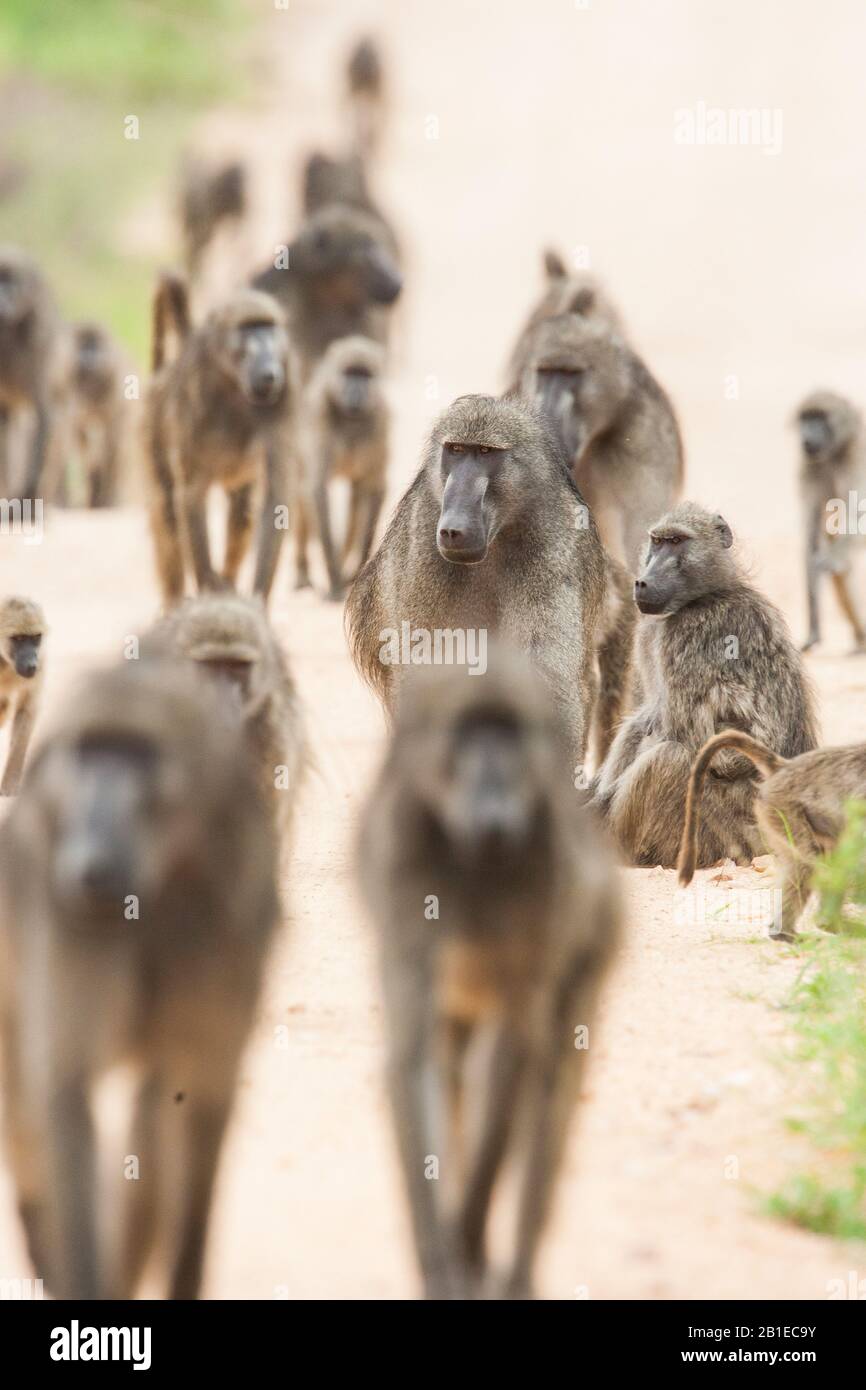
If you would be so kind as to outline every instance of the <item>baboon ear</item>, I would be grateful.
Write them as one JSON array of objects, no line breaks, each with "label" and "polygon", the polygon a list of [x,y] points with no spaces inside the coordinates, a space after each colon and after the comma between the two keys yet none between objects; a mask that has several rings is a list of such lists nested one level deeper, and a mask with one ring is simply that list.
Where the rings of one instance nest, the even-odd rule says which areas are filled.
[{"label": "baboon ear", "polygon": [[567,277],[567,270],[565,264],[558,252],[551,248],[547,248],[544,252],[544,266],[546,274],[549,279],[554,280]]},{"label": "baboon ear", "polygon": [[731,547],[733,542],[733,535],[730,527],[721,514],[717,514],[715,520],[716,528],[723,548],[727,549]]},{"label": "baboon ear", "polygon": [[586,315],[591,312],[595,304],[595,291],[589,287],[585,287],[577,292],[573,298],[570,305],[570,312],[579,315]]}]

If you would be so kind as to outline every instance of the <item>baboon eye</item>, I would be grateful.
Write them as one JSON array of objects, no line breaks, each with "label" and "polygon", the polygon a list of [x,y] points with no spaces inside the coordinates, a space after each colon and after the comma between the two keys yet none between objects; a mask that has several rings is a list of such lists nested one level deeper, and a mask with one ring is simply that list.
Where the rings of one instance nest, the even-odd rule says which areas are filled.
[{"label": "baboon eye", "polygon": [[461,455],[464,451],[462,444],[449,443],[447,446],[449,452],[456,455]]},{"label": "baboon eye", "polygon": [[491,452],[489,446],[479,446],[478,452],[485,455]]}]

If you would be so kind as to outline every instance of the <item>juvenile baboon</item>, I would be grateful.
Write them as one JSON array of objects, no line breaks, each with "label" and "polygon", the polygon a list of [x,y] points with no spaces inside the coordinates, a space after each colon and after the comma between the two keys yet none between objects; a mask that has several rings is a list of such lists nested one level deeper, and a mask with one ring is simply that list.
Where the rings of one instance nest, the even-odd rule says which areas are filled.
[{"label": "juvenile baboon", "polygon": [[444,633],[450,643],[469,634],[498,633],[528,653],[549,684],[569,733],[574,762],[582,765],[598,684],[595,657],[605,599],[605,560],[594,522],[572,480],[558,445],[536,410],[529,403],[469,394],[457,399],[438,417],[424,450],[421,467],[397,508],[378,550],[363,568],[349,592],[346,607],[347,629],[355,665],[392,714],[405,668],[394,663],[394,644],[406,626],[421,634]]},{"label": "juvenile baboon", "polygon": [[621,316],[596,279],[584,271],[570,271],[558,252],[549,248],[544,253],[543,262],[546,279],[546,289],[539,302],[535,305],[518,337],[509,360],[507,375],[512,390],[517,390],[527,362],[527,357],[536,329],[547,319],[569,314],[602,324],[618,335],[624,334]]},{"label": "juvenile baboon", "polygon": [[776,855],[780,863],[779,906],[769,933],[776,939],[791,941],[796,935],[796,923],[806,904],[817,857],[834,847],[845,825],[845,805],[849,800],[866,798],[866,744],[813,750],[791,759],[783,758],[761,743],[740,732],[723,732],[708,741],[694,762],[689,781],[685,820],[678,865],[680,883],[686,887],[692,880],[696,866],[702,792],[706,775],[719,750],[734,749],[751,761],[762,779],[754,805],[758,828],[767,849]]},{"label": "juvenile baboon", "polygon": [[847,526],[838,526],[835,534],[829,504],[833,501],[844,509],[846,517],[852,495],[861,496],[866,482],[866,453],[861,415],[849,401],[830,391],[818,391],[807,397],[799,407],[796,417],[801,453],[800,485],[805,527],[805,546],[809,631],[802,650],[808,650],[820,641],[819,584],[822,573],[829,573],[840,606],[852,629],[856,652],[866,650],[866,629],[849,585],[853,555],[852,537]]},{"label": "juvenile baboon", "polygon": [[[45,482],[45,468],[51,442],[52,422],[52,400],[59,325],[59,317],[53,296],[41,272],[31,258],[16,248],[3,245],[0,249],[0,412],[3,418],[0,433],[0,490],[3,496],[35,500]],[[21,480],[14,479],[8,447],[10,422],[22,411],[33,412],[33,424]]]},{"label": "juvenile baboon", "polygon": [[675,414],[667,396],[635,353],[604,325],[567,314],[541,322],[528,345],[520,392],[528,399],[534,399],[559,435],[572,467],[577,485],[592,511],[606,549],[634,575],[637,571],[649,526],[673,505],[682,487],[684,465],[681,440]]},{"label": "juvenile baboon", "polygon": [[[233,588],[251,538],[256,487],[260,485],[259,534],[253,590],[268,598],[286,525],[277,525],[279,507],[288,510],[288,456],[293,406],[297,393],[284,313],[272,298],[258,291],[240,290],[208,315],[200,329],[190,329],[185,286],[175,277],[165,276],[157,289],[154,304],[153,380],[145,412],[145,447],[151,496],[150,518],[162,595],[169,606],[183,595],[185,572],[191,571],[198,590]],[[225,488],[229,506],[225,560],[222,576],[212,566],[205,510],[207,494],[212,483]],[[165,338],[172,325],[181,341],[180,355],[171,363],[165,363]]]},{"label": "juvenile baboon", "polygon": [[253,764],[264,799],[271,807],[281,841],[288,833],[307,761],[306,743],[299,697],[284,652],[271,627],[261,600],[232,594],[193,597],[172,610],[154,629],[150,640],[159,647],[167,644],[174,653],[190,660],[215,679],[239,709],[253,757]]},{"label": "juvenile baboon", "polygon": [[[312,521],[322,546],[330,584],[329,598],[341,599],[345,582],[353,577],[368,558],[384,496],[389,417],[382,385],[384,353],[379,344],[355,335],[331,343],[310,378],[299,413],[298,456],[302,477],[295,499],[296,587],[301,588],[310,584],[307,556],[307,541]],[[344,477],[351,485],[347,531],[340,555],[334,543],[328,493],[331,480]]]},{"label": "juvenile baboon", "polygon": [[[635,600],[643,617],[637,633],[638,670],[644,703],[623,722],[595,782],[595,799],[630,864],[675,866],[682,829],[686,789],[693,759],[708,738],[723,729],[740,729],[785,757],[794,757],[816,746],[816,724],[811,690],[782,616],[746,580],[731,554],[732,532],[723,518],[693,503],[682,503],[651,528],[645,562],[635,583]],[[756,789],[752,764],[733,750],[716,759],[705,793],[707,813],[700,831],[698,863],[705,867],[726,856],[745,863],[760,851],[753,806]]]},{"label": "juvenile baboon", "polygon": [[[201,677],[176,660],[153,659],[92,675],[66,706],[62,724],[36,755],[20,797],[0,832],[0,886],[6,966],[0,978],[6,1134],[21,1215],[34,1267],[54,1297],[81,1299],[131,1297],[152,1248],[157,1248],[171,1298],[196,1298],[199,1289],[212,1189],[241,1054],[254,1014],[267,947],[278,919],[274,837],[237,724]],[[99,1188],[92,1096],[103,1073],[126,1062],[134,1069],[137,1094],[132,1132],[107,1160],[120,1176],[134,1155],[137,1165],[125,1207]],[[104,1232],[122,1247],[113,1259]]]},{"label": "juvenile baboon", "polygon": [[353,47],[349,55],[346,72],[346,99],[354,144],[361,155],[368,156],[375,154],[381,145],[386,113],[386,96],[383,67],[379,48],[371,37],[362,37]]},{"label": "juvenile baboon", "polygon": [[[544,685],[525,663],[491,645],[489,670],[477,679],[444,669],[420,674],[408,683],[387,758],[363,815],[358,860],[364,894],[379,935],[388,1050],[388,1086],[425,1294],[430,1298],[531,1297],[532,1266],[550,1207],[570,1118],[582,1084],[586,1045],[576,1038],[594,1024],[598,991],[619,934],[620,910],[615,874],[604,843],[575,793],[568,768],[569,730],[556,714]],[[507,1159],[515,1157],[516,1217],[507,1270],[499,1288],[487,1279],[486,1237],[489,1208]],[[441,1182],[430,1179],[433,1156],[441,1165]]]},{"label": "juvenile baboon", "polygon": [[17,793],[21,780],[28,748],[41,697],[44,658],[42,642],[46,629],[44,614],[40,606],[32,600],[20,597],[8,597],[0,602],[0,728],[11,718],[9,748],[0,788],[0,796],[11,796]]},{"label": "juvenile baboon", "polygon": [[[128,443],[128,416],[130,404],[124,397],[125,363],[119,347],[105,328],[97,323],[77,323],[66,332],[65,369],[59,391],[59,436],[72,455],[72,469],[82,475],[76,479],[61,478],[61,485],[77,481],[83,490],[86,506],[97,508],[116,505],[119,500],[125,449]],[[67,473],[70,461],[67,457],[63,473]]]},{"label": "juvenile baboon", "polygon": [[245,171],[239,161],[231,161],[215,167],[198,159],[190,159],[184,165],[181,176],[179,195],[179,214],[184,250],[184,262],[187,273],[193,281],[198,275],[204,254],[219,228],[227,222],[238,221],[245,216],[247,199]]}]

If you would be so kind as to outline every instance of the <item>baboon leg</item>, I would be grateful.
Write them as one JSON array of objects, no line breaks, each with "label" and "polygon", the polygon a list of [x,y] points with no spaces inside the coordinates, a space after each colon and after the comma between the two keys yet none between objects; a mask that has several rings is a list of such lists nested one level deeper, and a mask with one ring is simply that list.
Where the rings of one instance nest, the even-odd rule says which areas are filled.
[{"label": "baboon leg", "polygon": [[158,1134],[161,1086],[158,1074],[151,1074],[145,1078],[137,1092],[129,1152],[137,1156],[139,1164],[139,1177],[129,1180],[121,1252],[118,1296],[123,1298],[133,1297],[156,1238],[160,1205],[159,1147]]},{"label": "baboon leg", "polygon": [[[610,805],[609,822],[612,832],[631,862],[640,865],[660,865],[671,867],[676,866],[683,822],[685,799],[690,769],[690,757],[682,745],[669,741],[661,741],[640,753],[633,764],[618,780]],[[711,814],[707,807],[702,818],[701,839],[704,846]],[[699,864],[706,864],[706,853],[699,856]]]},{"label": "baboon leg", "polygon": [[177,1251],[170,1287],[170,1298],[177,1300],[192,1300],[198,1297],[201,1283],[209,1214],[220,1151],[231,1105],[232,1081],[226,1077],[222,1098],[216,1095],[212,1080],[207,1097],[198,1099],[191,1097],[184,1103],[188,1107],[185,1114],[186,1160],[183,1177],[185,1189],[180,1211]]},{"label": "baboon leg", "polygon": [[251,484],[246,484],[232,491],[229,496],[229,508],[224,569],[224,578],[235,585],[240,567],[249,547],[253,529],[252,506],[253,489]]},{"label": "baboon leg", "polygon": [[595,767],[601,769],[622,718],[628,698],[632,658],[635,607],[632,603],[628,609],[621,612],[614,629],[605,639],[599,649],[598,658],[600,677],[600,688],[594,718]]},{"label": "baboon leg", "polygon": [[352,480],[350,487],[350,497],[347,526],[340,557],[340,567],[343,574],[349,579],[348,563],[353,551],[357,544],[360,527],[362,503],[362,485],[356,480]]},{"label": "baboon leg", "polygon": [[851,626],[854,635],[856,650],[862,650],[866,645],[866,633],[850,591],[849,582],[850,574],[848,570],[833,572],[831,576],[837,599],[844,614]]},{"label": "baboon leg", "polygon": [[186,541],[198,592],[226,588],[225,583],[212,567],[207,527],[206,508],[206,493],[202,487],[186,485],[182,489],[180,498]]},{"label": "baboon leg", "polygon": [[282,435],[278,434],[275,439],[269,440],[266,450],[266,473],[259,532],[259,544],[253,588],[256,594],[261,594],[267,603],[275,576],[285,531],[284,527],[276,525],[278,510],[282,508],[288,512],[290,503],[286,471],[286,446]]},{"label": "baboon leg", "polygon": [[49,407],[42,401],[34,403],[35,425],[21,496],[23,500],[29,499],[35,501],[42,483],[49,443],[51,422]]},{"label": "baboon leg", "polygon": [[384,501],[385,491],[379,488],[373,489],[363,489],[362,496],[361,534],[358,564],[355,568],[355,574],[363,567],[370,555],[380,512]]},{"label": "baboon leg", "polygon": [[57,1298],[94,1299],[104,1296],[100,1272],[95,1211],[95,1159],[94,1132],[84,1075],[64,1075],[65,1062],[58,1058],[54,1065],[60,1079],[50,1098],[49,1180],[56,1220],[57,1267],[52,1292]]},{"label": "baboon leg", "polygon": [[0,790],[0,796],[11,796],[17,794],[22,777],[27,751],[35,720],[35,706],[32,700],[26,697],[19,702],[11,725],[9,750]]},{"label": "baboon leg", "polygon": [[501,1027],[495,1043],[491,1063],[480,1138],[468,1172],[464,1195],[458,1217],[458,1230],[465,1258],[474,1277],[480,1279],[486,1270],[485,1235],[490,1202],[510,1136],[519,1084],[527,1060],[525,1048],[512,1023]]},{"label": "baboon leg", "polygon": [[820,536],[822,521],[820,508],[813,511],[808,524],[806,547],[806,566],[808,621],[808,634],[802,648],[805,652],[820,642],[820,617],[818,592],[821,569]]},{"label": "baboon leg", "polygon": [[295,504],[294,530],[296,578],[294,588],[298,590],[309,587],[311,583],[308,564],[307,548],[309,537],[309,520],[305,498],[299,495]]},{"label": "baboon leg", "polygon": [[150,508],[150,520],[158,578],[164,604],[170,605],[182,598],[184,591],[184,562],[178,517],[175,487],[169,465],[161,446],[156,444],[153,453],[153,465],[157,491]]},{"label": "baboon leg", "polygon": [[645,715],[639,711],[620,725],[604,763],[597,772],[591,788],[596,806],[603,815],[607,815],[619,779],[634,762],[643,741],[648,735],[648,727]]},{"label": "baboon leg", "polygon": [[810,883],[813,865],[789,854],[782,862],[782,870],[778,884],[779,904],[775,911],[769,934],[772,939],[783,942],[791,942],[797,937],[797,923],[805,908],[810,892]]},{"label": "baboon leg", "polygon": [[319,536],[329,580],[329,588],[328,597],[334,600],[340,600],[343,592],[343,581],[338,562],[332,533],[327,479],[326,475],[319,480],[313,490],[313,499]]},{"label": "baboon leg", "polygon": [[46,1225],[46,1184],[43,1166],[44,1144],[40,1142],[40,1127],[33,1114],[18,1056],[19,1038],[7,1030],[4,1036],[3,1061],[4,1096],[4,1124],[6,1148],[17,1198],[18,1208],[31,1264],[36,1277],[43,1278],[49,1289],[53,1289],[53,1272],[50,1265]]}]

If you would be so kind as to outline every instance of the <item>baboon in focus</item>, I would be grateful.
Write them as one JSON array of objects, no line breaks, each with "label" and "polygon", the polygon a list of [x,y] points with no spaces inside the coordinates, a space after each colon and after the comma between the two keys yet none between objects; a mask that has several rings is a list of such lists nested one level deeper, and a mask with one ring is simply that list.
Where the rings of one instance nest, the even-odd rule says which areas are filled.
[{"label": "baboon in focus", "polygon": [[[615,872],[592,818],[575,795],[568,766],[569,731],[555,712],[547,689],[528,664],[491,644],[489,670],[477,679],[442,669],[420,673],[408,682],[386,761],[363,815],[358,860],[365,898],[379,934],[388,1052],[388,1087],[420,1268],[427,1298],[530,1297],[533,1263],[549,1212],[569,1123],[583,1081],[586,1044],[576,1040],[595,1024],[597,994],[619,935],[620,909]],[[508,1160],[515,1158],[516,1216],[505,1276],[499,1285],[488,1277],[486,1239],[490,1206]],[[442,1181],[430,1181],[430,1156],[442,1163]]]},{"label": "baboon in focus", "polygon": [[[723,518],[693,503],[682,503],[651,528],[645,562],[635,583],[635,600],[644,618],[639,622],[637,649],[643,704],[623,722],[595,782],[595,799],[628,862],[639,865],[676,865],[682,830],[686,792],[692,761],[708,738],[724,729],[740,729],[786,758],[814,749],[817,735],[812,692],[781,614],[747,582],[731,554],[732,532]],[[705,814],[700,833],[697,863],[704,868],[724,857],[747,863],[761,848],[753,810],[756,787],[753,764],[731,749],[716,759],[705,792]]]},{"label": "baboon in focus", "polygon": [[673,505],[682,487],[684,465],[681,440],[675,414],[667,396],[635,353],[604,325],[570,314],[548,319],[537,327],[527,348],[526,362],[521,380],[521,394],[535,401],[559,436],[572,467],[576,483],[592,511],[606,549],[634,575],[638,568],[650,525]]},{"label": "baboon in focus", "polygon": [[556,441],[533,406],[519,400],[469,394],[454,401],[434,422],[418,473],[396,509],[378,550],[362,569],[347,597],[346,622],[354,663],[392,715],[407,661],[400,634],[406,629],[421,634],[416,663],[425,658],[423,644],[438,632],[450,641],[451,661],[461,640],[468,651],[468,637],[496,632],[528,653],[549,684],[569,734],[574,763],[583,765],[597,689],[596,652],[605,600],[605,561],[595,524],[568,471]]},{"label": "baboon in focus", "polygon": [[[105,328],[97,323],[77,323],[68,330],[66,352],[67,361],[60,390],[60,416],[62,423],[58,432],[64,445],[71,449],[73,461],[81,475],[78,481],[84,490],[85,505],[94,508],[115,506],[120,499],[125,447],[128,442],[127,414],[130,403],[123,397],[126,366],[119,348]],[[72,481],[65,476],[70,466],[67,458],[60,487]]]},{"label": "baboon in focus", "polygon": [[[294,500],[296,587],[301,588],[310,584],[307,556],[307,541],[312,521],[321,543],[330,585],[329,598],[340,599],[346,582],[351,580],[368,558],[385,492],[389,417],[382,385],[384,353],[379,344],[355,335],[330,344],[310,378],[299,413],[298,460],[302,476]],[[349,480],[351,488],[347,532],[339,555],[333,538],[328,484],[339,477]]]},{"label": "baboon in focus", "polygon": [[866,798],[866,744],[817,749],[788,760],[747,735],[733,731],[714,736],[700,751],[690,774],[685,820],[678,865],[680,883],[687,887],[695,873],[702,792],[707,771],[721,749],[735,749],[754,765],[762,779],[755,801],[755,815],[767,849],[774,853],[780,862],[779,905],[769,935],[788,942],[796,936],[796,923],[806,904],[817,857],[835,847],[845,826],[845,803]]},{"label": "baboon in focus", "polygon": [[247,196],[245,172],[240,162],[234,160],[215,167],[198,159],[191,159],[185,163],[182,173],[179,194],[179,216],[184,249],[184,264],[190,279],[194,281],[198,276],[204,255],[219,228],[226,223],[239,221],[246,213]]},{"label": "baboon in focus", "polygon": [[[260,292],[240,289],[208,315],[200,329],[190,329],[185,285],[176,277],[164,276],[157,290],[154,303],[153,379],[145,413],[145,453],[149,470],[151,526],[163,599],[168,606],[183,596],[186,571],[191,571],[198,590],[233,588],[251,539],[257,485],[262,493],[258,503],[259,533],[253,590],[268,599],[286,526],[277,524],[279,508],[289,509],[288,453],[296,387],[284,313],[272,298]],[[205,508],[210,485],[221,484],[228,496],[227,540],[222,576],[212,566]],[[165,363],[165,340],[172,327],[182,345],[176,360]]]},{"label": "baboon in focus", "polygon": [[360,154],[366,157],[376,154],[381,145],[386,113],[386,97],[383,67],[379,47],[371,37],[364,37],[357,41],[349,54],[346,71],[346,98],[354,145]]},{"label": "baboon in focus", "polygon": [[[866,482],[866,453],[861,415],[850,402],[833,392],[819,391],[807,397],[799,407],[796,417],[801,453],[800,486],[804,515],[809,633],[802,649],[807,651],[821,640],[818,590],[822,573],[829,574],[840,606],[851,627],[857,653],[866,649],[866,629],[850,587],[853,546],[847,515],[851,494],[861,496]],[[843,508],[847,520],[833,530],[829,504],[834,501]]]},{"label": "baboon in focus", "polygon": [[[90,677],[65,708],[62,724],[36,755],[19,799],[0,831],[0,942],[7,958],[0,979],[6,1135],[20,1211],[34,1268],[56,1298],[93,1299],[131,1297],[154,1247],[172,1299],[194,1299],[199,1291],[212,1190],[242,1052],[256,1007],[265,957],[278,917],[274,838],[238,726],[204,680],[180,662],[155,659],[128,662]],[[134,1068],[136,1098],[132,1132],[107,1159],[119,1176],[133,1154],[139,1163],[135,1181],[126,1182],[127,1202],[109,1202],[98,1184],[97,1142],[91,1101],[102,1075],[123,1063]]]},{"label": "baboon in focus", "polygon": [[40,606],[32,600],[20,597],[9,597],[0,601],[0,728],[11,718],[9,748],[0,788],[0,796],[13,796],[18,791],[41,696],[44,660],[42,643],[46,628],[44,615]]},{"label": "baboon in focus", "polygon": [[261,600],[231,593],[194,597],[173,609],[153,630],[150,641],[158,645],[167,644],[175,654],[190,659],[218,682],[218,686],[239,708],[262,795],[269,804],[282,842],[290,829],[307,759],[306,743],[299,697],[284,652],[271,627]]},{"label": "baboon in focus", "polygon": [[[59,317],[53,296],[42,274],[32,259],[14,246],[1,246],[0,251],[0,412],[3,418],[0,433],[0,490],[3,496],[34,501],[52,480],[46,477],[46,463],[50,451],[53,420],[52,397],[59,333]],[[34,417],[22,478],[14,480],[8,445],[11,421],[21,412],[30,410]]]},{"label": "baboon in focus", "polygon": [[527,362],[528,353],[536,330],[540,324],[548,319],[568,314],[599,323],[609,328],[614,333],[624,337],[623,324],[619,313],[595,278],[582,270],[569,271],[564,260],[557,251],[549,248],[544,252],[543,261],[546,279],[546,290],[531,312],[514,346],[507,368],[507,379],[513,392],[518,390]]}]

